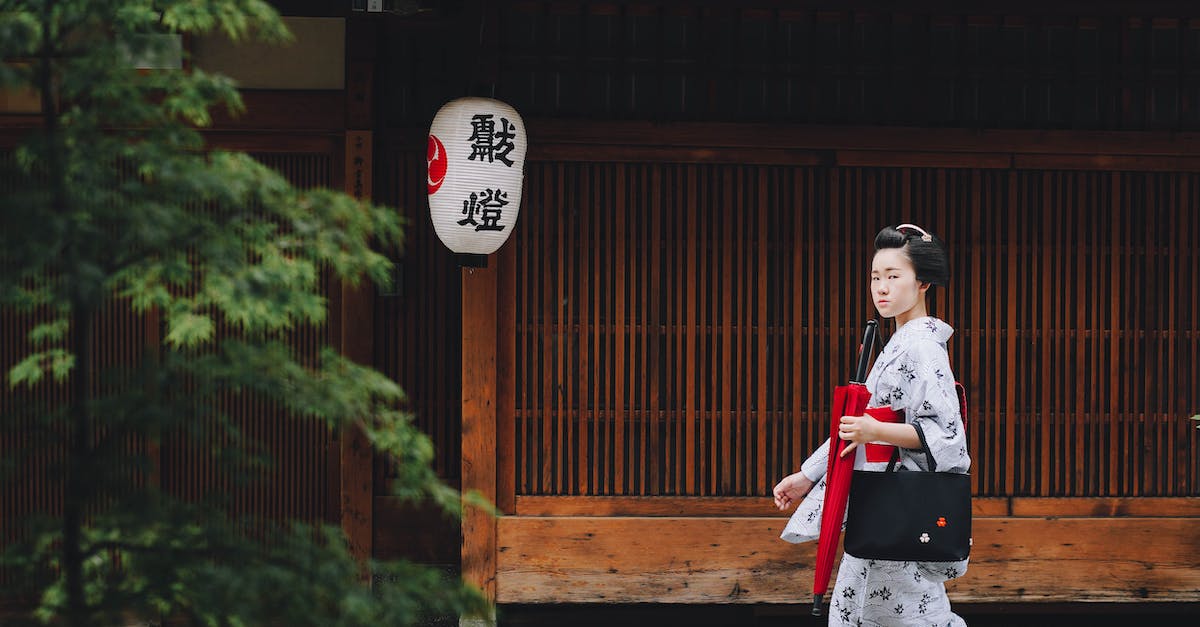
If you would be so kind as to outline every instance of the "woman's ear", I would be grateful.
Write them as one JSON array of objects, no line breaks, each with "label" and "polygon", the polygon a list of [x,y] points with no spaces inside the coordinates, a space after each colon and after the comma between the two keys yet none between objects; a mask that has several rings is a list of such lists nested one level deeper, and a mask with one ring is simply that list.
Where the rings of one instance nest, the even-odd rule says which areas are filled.
[{"label": "woman's ear", "polygon": [[932,285],[930,282],[919,282],[919,292],[924,295]]}]

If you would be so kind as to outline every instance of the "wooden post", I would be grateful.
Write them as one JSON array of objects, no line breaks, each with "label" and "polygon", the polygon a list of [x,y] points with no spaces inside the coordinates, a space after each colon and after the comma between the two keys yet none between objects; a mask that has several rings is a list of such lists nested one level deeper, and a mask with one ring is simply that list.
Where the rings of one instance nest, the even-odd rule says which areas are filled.
[{"label": "wooden post", "polygon": [[[340,435],[340,521],[348,540],[351,552],[357,558],[364,561],[371,558],[373,537],[373,448],[361,428],[347,426]],[[374,330],[373,325],[373,286],[365,281],[356,286],[342,284],[339,289],[338,308],[338,344],[342,353],[357,363],[368,365],[373,363]],[[371,131],[346,131],[345,174],[345,191],[360,200],[371,200],[372,136]]]},{"label": "wooden post", "polygon": [[[462,391],[462,488],[464,492],[476,491],[493,503],[496,498],[497,375],[496,364],[497,342],[497,265],[493,259],[487,268],[462,268],[462,354],[461,359]],[[493,604],[497,597],[496,577],[497,521],[491,513],[469,506],[464,512],[462,523],[462,567],[464,580],[480,589]],[[494,626],[496,622],[493,616],[462,618],[460,625]]]},{"label": "wooden post", "polygon": [[[373,194],[373,92],[372,85],[374,61],[377,55],[376,24],[363,20],[347,20],[346,40],[345,139],[343,190],[358,200],[371,201]],[[363,563],[373,555],[374,458],[372,445],[360,427],[345,427],[340,435],[338,474],[339,511],[340,521],[352,554]],[[344,284],[335,289],[337,300],[334,306],[337,321],[338,345],[343,354],[359,364],[374,365],[374,288],[368,280],[355,287]]]}]

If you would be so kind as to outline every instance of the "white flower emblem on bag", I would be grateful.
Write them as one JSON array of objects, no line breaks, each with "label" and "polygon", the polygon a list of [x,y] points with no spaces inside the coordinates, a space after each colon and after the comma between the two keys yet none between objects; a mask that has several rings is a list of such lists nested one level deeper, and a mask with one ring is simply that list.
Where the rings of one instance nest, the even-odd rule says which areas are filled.
[{"label": "white flower emblem on bag", "polygon": [[919,539],[920,542],[924,544],[925,543],[929,543],[931,539],[928,533],[922,533]]}]

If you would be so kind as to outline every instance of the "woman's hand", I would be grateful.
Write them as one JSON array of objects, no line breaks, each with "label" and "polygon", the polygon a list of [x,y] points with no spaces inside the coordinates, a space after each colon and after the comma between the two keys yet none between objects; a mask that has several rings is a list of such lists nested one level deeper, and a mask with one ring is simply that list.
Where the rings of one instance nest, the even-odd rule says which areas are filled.
[{"label": "woman's hand", "polygon": [[840,439],[850,442],[841,452],[839,457],[845,457],[859,445],[880,440],[879,426],[881,423],[869,414],[863,416],[843,416],[840,420],[838,434]]},{"label": "woman's hand", "polygon": [[911,424],[882,422],[869,415],[862,416],[843,416],[840,420],[838,432],[839,437],[850,443],[840,452],[840,457],[845,457],[860,444],[875,442],[882,442],[907,449],[920,449],[923,445],[915,427]]},{"label": "woman's hand", "polygon": [[800,472],[796,472],[782,479],[773,489],[774,503],[781,511],[785,511],[805,497],[815,484]]}]

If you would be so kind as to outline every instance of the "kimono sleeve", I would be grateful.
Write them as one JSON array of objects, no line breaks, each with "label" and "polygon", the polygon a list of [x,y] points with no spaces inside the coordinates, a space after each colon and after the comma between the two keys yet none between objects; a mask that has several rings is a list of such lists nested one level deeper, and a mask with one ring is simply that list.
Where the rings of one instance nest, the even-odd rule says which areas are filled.
[{"label": "kimono sleeve", "polygon": [[829,445],[830,441],[828,438],[802,463],[801,470],[804,476],[815,483],[825,476],[828,466]]},{"label": "kimono sleeve", "polygon": [[933,341],[919,341],[908,350],[913,377],[909,382],[905,408],[907,421],[915,427],[923,449],[910,457],[922,471],[966,472],[971,468],[953,375],[945,347]]}]

